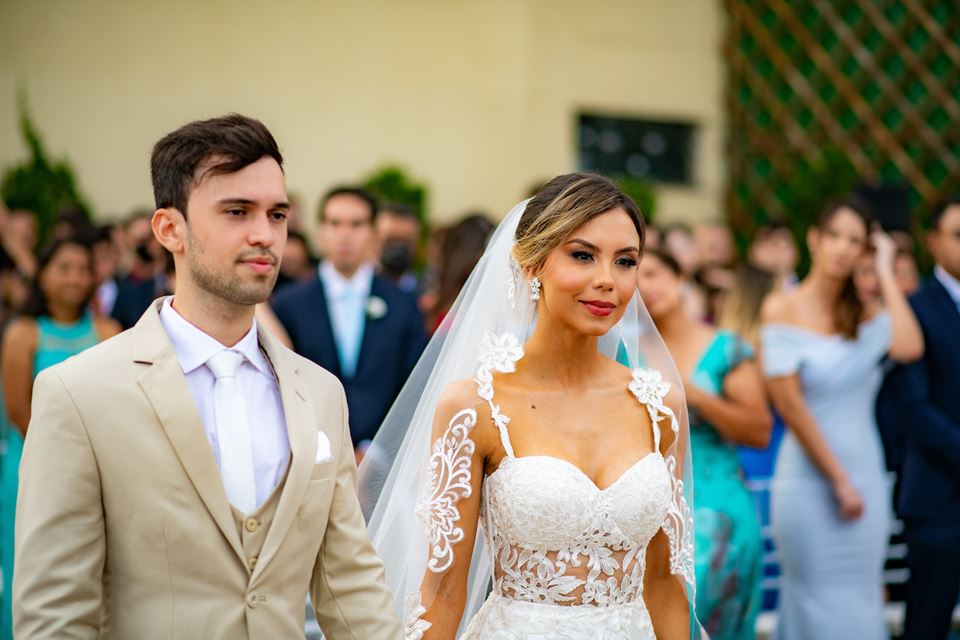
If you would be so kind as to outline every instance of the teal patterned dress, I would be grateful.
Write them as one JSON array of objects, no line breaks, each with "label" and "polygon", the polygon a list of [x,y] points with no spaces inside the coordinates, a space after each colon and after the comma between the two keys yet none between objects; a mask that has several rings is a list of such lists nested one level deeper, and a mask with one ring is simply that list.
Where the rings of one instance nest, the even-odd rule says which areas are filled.
[{"label": "teal patterned dress", "polygon": [[[0,557],[0,569],[3,575],[3,589],[0,613],[0,640],[12,639],[12,583],[14,552],[14,532],[15,514],[18,486],[18,469],[23,447],[23,439],[16,427],[8,420],[4,404],[1,427],[3,440],[0,447],[3,451],[2,464],[0,471]],[[86,312],[76,323],[60,324],[45,316],[37,317],[38,343],[34,359],[33,374],[35,378],[42,370],[59,363],[98,343],[99,339],[91,312]]]},{"label": "teal patterned dress", "polygon": [[[762,557],[761,529],[754,499],[747,489],[735,446],[723,440],[715,428],[691,411],[690,418],[691,455],[693,464],[695,540],[696,606],[698,619],[713,640],[753,639],[755,621],[760,608]],[[695,367],[688,382],[709,393],[720,395],[725,376],[743,361],[754,357],[753,348],[733,332],[719,331]]]}]

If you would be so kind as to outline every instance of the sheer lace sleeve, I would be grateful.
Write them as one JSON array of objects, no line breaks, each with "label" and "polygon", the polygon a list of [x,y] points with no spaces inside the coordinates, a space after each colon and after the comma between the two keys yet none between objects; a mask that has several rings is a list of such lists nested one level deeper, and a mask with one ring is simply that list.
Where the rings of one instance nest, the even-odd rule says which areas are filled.
[{"label": "sheer lace sleeve", "polygon": [[426,567],[419,591],[408,594],[406,600],[406,640],[420,640],[431,627],[436,627],[439,637],[448,637],[441,629],[456,630],[466,597],[467,580],[478,524],[481,485],[483,474],[483,455],[478,455],[475,437],[481,400],[472,381],[463,381],[451,384],[440,399],[435,416],[430,446],[428,472],[415,512],[425,531],[427,546]]}]

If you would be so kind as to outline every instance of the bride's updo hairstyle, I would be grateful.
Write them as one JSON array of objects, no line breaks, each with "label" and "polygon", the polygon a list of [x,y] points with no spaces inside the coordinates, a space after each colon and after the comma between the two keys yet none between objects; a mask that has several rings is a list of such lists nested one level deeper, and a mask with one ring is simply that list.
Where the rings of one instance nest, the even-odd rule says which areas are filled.
[{"label": "bride's updo hairstyle", "polygon": [[626,212],[636,228],[640,242],[639,249],[643,249],[645,235],[643,217],[635,202],[606,177],[594,173],[579,172],[557,176],[545,184],[527,204],[517,226],[513,254],[522,271],[526,273],[536,273],[543,265],[551,251],[562,244],[573,233],[592,219],[617,208]]}]

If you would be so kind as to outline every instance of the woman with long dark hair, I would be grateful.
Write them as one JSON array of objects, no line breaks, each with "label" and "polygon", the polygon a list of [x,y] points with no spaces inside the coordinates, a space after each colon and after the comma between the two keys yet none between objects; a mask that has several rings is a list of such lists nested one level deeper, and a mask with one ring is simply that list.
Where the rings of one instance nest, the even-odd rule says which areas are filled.
[{"label": "woman with long dark hair", "polygon": [[772,420],[753,346],[734,331],[720,330],[690,317],[683,304],[685,280],[680,264],[670,255],[656,250],[647,250],[638,270],[638,290],[684,381],[684,387],[690,414],[690,433],[694,486],[696,614],[713,640],[745,640],[755,638],[754,625],[760,609],[760,588],[763,551],[760,524],[754,500],[746,487],[734,444],[764,447],[769,439]]},{"label": "woman with long dark hair", "polygon": [[0,614],[0,634],[10,638],[13,564],[14,518],[18,488],[18,469],[23,443],[30,419],[33,380],[39,372],[76,354],[119,332],[121,328],[113,319],[95,317],[89,307],[96,288],[92,248],[78,239],[56,239],[42,251],[26,302],[3,332],[2,356],[0,366],[8,415],[15,428],[6,430],[3,436],[6,446],[2,470],[2,508],[0,512],[0,560],[3,572],[3,599]]},{"label": "woman with long dark hair", "polygon": [[[895,243],[885,233],[871,230],[871,218],[865,203],[850,196],[828,206],[807,238],[813,262],[809,274],[794,290],[773,293],[763,304],[761,339],[763,365],[773,403],[789,429],[778,454],[771,492],[772,527],[782,566],[778,639],[878,639],[887,637],[882,604],[882,574],[891,518],[890,498],[881,443],[875,420],[876,396],[882,380],[881,362],[886,356],[897,362],[912,362],[923,354],[923,338],[916,320],[894,277]],[[884,308],[859,296],[854,281],[854,272],[872,242]]]}]

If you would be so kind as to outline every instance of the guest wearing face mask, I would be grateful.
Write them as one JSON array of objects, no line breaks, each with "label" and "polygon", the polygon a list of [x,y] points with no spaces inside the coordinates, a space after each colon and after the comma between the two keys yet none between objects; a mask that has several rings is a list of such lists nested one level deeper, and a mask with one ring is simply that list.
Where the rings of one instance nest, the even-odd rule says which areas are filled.
[{"label": "guest wearing face mask", "polygon": [[273,299],[273,310],[289,337],[295,351],[336,375],[344,385],[348,404],[350,427],[358,458],[362,456],[417,361],[426,342],[423,320],[414,295],[403,291],[387,278],[377,273],[371,260],[376,244],[375,226],[379,213],[378,203],[369,193],[356,187],[342,186],[328,192],[319,207],[318,244],[323,252],[324,260],[309,280],[288,287]]},{"label": "guest wearing face mask", "polygon": [[420,252],[421,224],[415,210],[409,206],[401,204],[388,204],[382,208],[376,219],[376,229],[380,247],[379,258],[380,274],[393,281],[403,291],[417,293],[420,289],[420,279],[415,269]]}]

